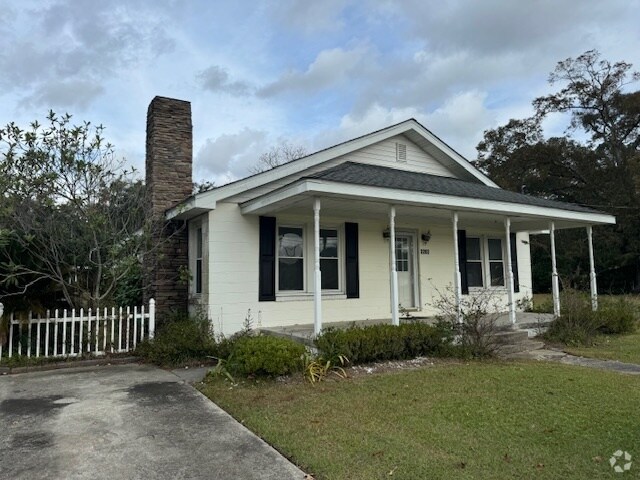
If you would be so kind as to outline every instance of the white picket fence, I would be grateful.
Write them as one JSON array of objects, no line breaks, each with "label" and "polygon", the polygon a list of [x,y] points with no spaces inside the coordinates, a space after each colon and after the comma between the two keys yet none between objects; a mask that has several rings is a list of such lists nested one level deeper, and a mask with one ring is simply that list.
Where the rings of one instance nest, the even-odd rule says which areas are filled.
[{"label": "white picket fence", "polygon": [[[13,313],[9,314],[8,329],[6,341],[0,343],[0,358],[21,355],[29,357],[75,357],[89,354],[97,356],[113,353],[122,353],[135,350],[138,343],[146,339],[153,338],[155,330],[155,301],[151,298],[147,309],[143,306],[91,309],[85,310],[67,309],[48,311],[44,317],[34,315],[30,312],[26,319],[15,318]],[[2,320],[4,307],[0,302],[0,320]]]}]

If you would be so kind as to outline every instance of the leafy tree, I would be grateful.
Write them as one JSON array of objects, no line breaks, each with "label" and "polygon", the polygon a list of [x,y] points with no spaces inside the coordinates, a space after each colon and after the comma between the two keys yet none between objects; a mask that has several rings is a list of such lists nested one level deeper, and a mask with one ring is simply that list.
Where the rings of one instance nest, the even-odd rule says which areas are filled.
[{"label": "leafy tree", "polygon": [[[621,289],[638,288],[640,267],[640,197],[637,192],[640,181],[640,91],[627,92],[628,85],[640,79],[640,74],[631,71],[632,65],[625,62],[612,63],[600,58],[598,51],[592,50],[577,57],[560,61],[549,78],[550,85],[562,85],[559,91],[533,100],[535,114],[530,118],[510,121],[505,125],[486,132],[478,147],[479,156],[477,165],[503,187],[553,199],[581,204],[614,214],[618,222],[615,227],[595,228],[597,261],[605,288]],[[558,234],[558,261],[560,274],[574,286],[587,285],[588,271],[586,240],[583,232],[563,231]],[[532,250],[534,257],[534,285],[545,289],[549,284],[548,247],[540,238],[532,237]],[[551,114],[568,115],[568,127],[563,138],[545,138],[540,123]]]},{"label": "leafy tree", "polygon": [[111,299],[119,284],[137,270],[143,253],[154,247],[149,244],[150,234],[156,227],[146,213],[145,188],[133,170],[125,170],[122,160],[116,158],[112,145],[104,140],[102,126],[94,126],[87,122],[77,126],[72,124],[70,115],[59,116],[50,111],[45,126],[35,122],[23,130],[12,122],[0,130],[0,194],[2,198],[0,216],[0,298],[15,295],[24,295],[51,303],[43,291],[52,291],[70,307],[97,307]]},{"label": "leafy tree", "polygon": [[250,168],[250,173],[255,174],[263,172],[305,156],[307,155],[307,150],[302,146],[295,146],[285,141],[277,145],[272,147],[269,151],[262,153],[259,157],[257,164]]}]

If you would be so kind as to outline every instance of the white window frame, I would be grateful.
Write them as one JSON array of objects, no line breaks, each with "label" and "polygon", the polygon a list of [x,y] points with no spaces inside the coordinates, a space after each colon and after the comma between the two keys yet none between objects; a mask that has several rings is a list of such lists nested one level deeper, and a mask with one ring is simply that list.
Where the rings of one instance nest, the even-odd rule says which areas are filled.
[{"label": "white window frame", "polygon": [[[307,231],[305,224],[286,223],[276,224],[276,236],[275,240],[276,250],[276,294],[281,293],[285,295],[302,295],[307,293],[307,270],[308,256],[305,252],[308,250]],[[302,254],[303,274],[302,276],[303,280],[303,286],[302,290],[281,290],[279,282],[280,248],[279,234],[280,228],[296,228],[302,230],[302,246],[303,250]],[[298,258],[296,257],[283,257],[286,258]]]},{"label": "white window frame", "polygon": [[[472,234],[467,236],[468,240],[470,238],[479,239],[480,243],[480,261],[467,259],[467,263],[481,263],[483,286],[469,286],[469,291],[477,291],[485,289],[489,289],[502,290],[506,289],[507,276],[506,273],[506,257],[505,242],[503,238],[495,235],[476,235]],[[489,239],[493,240],[497,240],[501,241],[503,274],[504,285],[491,286],[491,280],[490,263],[492,262],[489,258]],[[497,259],[492,261],[497,262]]]},{"label": "white window frame", "polygon": [[[340,226],[332,225],[321,225],[319,230],[335,230],[337,235],[338,244],[337,247],[338,279],[338,289],[322,289],[322,292],[331,293],[344,293],[344,271],[343,234],[343,230]],[[320,257],[321,260],[324,257]],[[334,258],[332,257],[326,257],[329,258]]]},{"label": "white window frame", "polygon": [[[208,227],[208,222],[198,219],[189,223],[189,237],[188,241],[189,245],[189,292],[191,297],[199,299],[203,297],[207,292],[208,274],[207,276],[208,266],[208,244],[207,246],[208,233],[206,230]],[[201,292],[197,291],[197,267],[198,261],[201,261]],[[198,256],[198,232],[201,231],[202,253],[201,257]]]},{"label": "white window frame", "polygon": [[[196,295],[201,295],[203,291],[204,285],[204,232],[202,225],[198,225],[195,230],[195,268],[194,291]],[[198,263],[200,267],[198,272]]]},{"label": "white window frame", "polygon": [[[314,240],[313,235],[306,234],[314,229],[305,223],[288,222],[286,220],[281,223],[276,223],[275,241],[276,249],[276,300],[300,299],[307,298],[314,295],[310,288],[313,284],[313,265]],[[279,249],[279,230],[281,227],[288,228],[302,228],[303,243],[303,260],[303,290],[281,290],[279,283],[279,263],[280,258]],[[322,295],[327,297],[338,298],[346,297],[344,281],[345,276],[344,253],[344,231],[343,224],[328,223],[320,225],[320,230],[336,230],[338,237],[338,289],[322,289]]]}]

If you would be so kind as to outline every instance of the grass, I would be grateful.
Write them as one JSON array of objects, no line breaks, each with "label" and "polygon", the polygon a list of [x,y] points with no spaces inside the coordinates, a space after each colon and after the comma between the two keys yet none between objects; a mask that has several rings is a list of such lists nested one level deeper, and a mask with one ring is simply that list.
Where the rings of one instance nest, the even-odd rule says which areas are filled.
[{"label": "grass", "polygon": [[[637,419],[640,412],[640,378],[608,372],[554,364],[473,362],[445,364],[409,371],[359,376],[351,379],[325,382],[314,386],[299,382],[250,382],[231,388],[229,384],[219,380],[204,385],[201,391],[318,479],[474,479],[531,478],[548,479],[619,478],[607,462],[611,454],[620,448],[639,458]],[[640,470],[640,466],[633,465],[632,474]]]},{"label": "grass", "polygon": [[611,335],[598,337],[593,345],[588,347],[565,347],[565,351],[572,354],[587,357],[611,360],[615,360],[628,363],[640,364],[640,332],[624,335]]}]

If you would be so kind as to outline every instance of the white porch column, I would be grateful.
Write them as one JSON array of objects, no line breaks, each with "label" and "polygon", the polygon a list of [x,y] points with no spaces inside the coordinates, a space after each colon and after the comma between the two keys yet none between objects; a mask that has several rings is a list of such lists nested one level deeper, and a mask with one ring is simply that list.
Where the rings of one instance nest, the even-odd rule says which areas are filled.
[{"label": "white porch column", "polygon": [[595,266],[593,248],[592,230],[592,226],[587,226],[588,244],[589,251],[590,269],[590,284],[591,296],[592,310],[595,311],[598,309],[598,304],[597,283],[595,270]]},{"label": "white porch column", "polygon": [[552,269],[552,291],[553,299],[554,315],[559,317],[560,313],[559,283],[556,262],[555,235],[555,226],[554,222],[550,222],[549,228],[550,234],[551,253]]},{"label": "white porch column", "polygon": [[507,278],[509,318],[512,324],[516,324],[516,316],[514,296],[514,281],[512,261],[510,234],[511,233],[510,229],[511,225],[510,218],[508,217],[504,219],[505,229],[505,237],[507,268]]},{"label": "white porch column", "polygon": [[458,212],[452,212],[453,235],[454,255],[454,298],[457,322],[462,323],[461,306],[461,297],[462,291],[459,259],[458,236]]},{"label": "white porch column", "polygon": [[321,295],[321,281],[320,258],[320,208],[321,206],[319,198],[315,198],[313,207],[314,215],[314,335],[319,335],[322,328]]},{"label": "white porch column", "polygon": [[395,219],[396,213],[395,206],[391,205],[389,212],[389,220],[390,236],[389,240],[390,256],[390,265],[391,305],[392,325],[399,325],[398,304],[398,280],[396,267],[395,236]]}]

